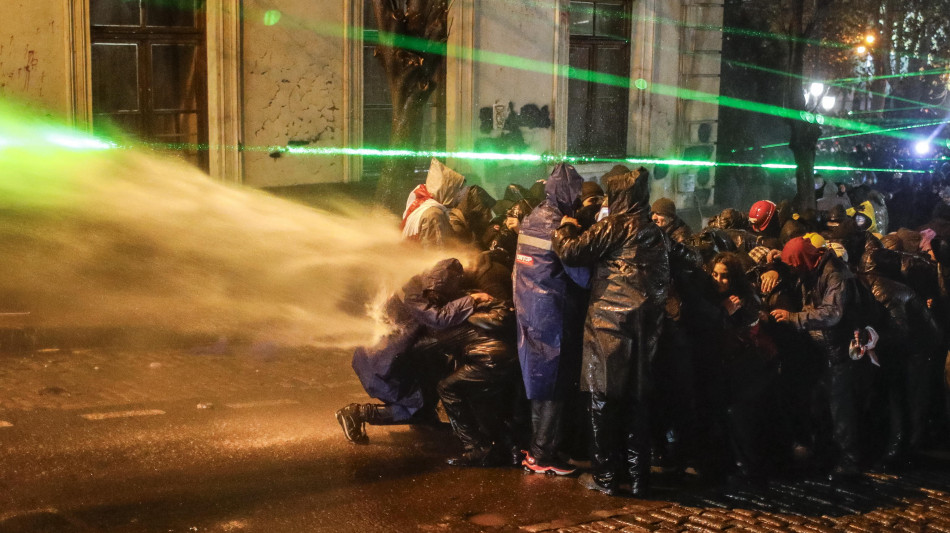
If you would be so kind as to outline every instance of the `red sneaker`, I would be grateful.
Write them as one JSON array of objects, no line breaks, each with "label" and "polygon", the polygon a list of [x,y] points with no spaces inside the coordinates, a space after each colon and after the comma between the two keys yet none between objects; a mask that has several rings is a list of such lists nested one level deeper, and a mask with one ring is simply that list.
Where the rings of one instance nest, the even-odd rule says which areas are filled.
[{"label": "red sneaker", "polygon": [[577,469],[575,466],[569,463],[557,460],[551,461],[537,461],[531,454],[526,452],[525,457],[522,463],[526,471],[539,474],[545,474],[561,476],[567,476],[575,473]]}]

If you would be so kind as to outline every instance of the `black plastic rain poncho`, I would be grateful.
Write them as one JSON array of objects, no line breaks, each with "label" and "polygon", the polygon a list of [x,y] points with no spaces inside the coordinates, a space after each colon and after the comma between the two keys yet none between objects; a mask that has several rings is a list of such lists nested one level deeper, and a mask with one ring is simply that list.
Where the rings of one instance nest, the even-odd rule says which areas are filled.
[{"label": "black plastic rain poncho", "polygon": [[616,491],[625,470],[628,475],[633,496],[644,496],[648,490],[650,463],[650,439],[649,414],[650,367],[662,329],[665,301],[670,280],[669,242],[662,230],[650,221],[649,175],[644,168],[634,172],[610,177],[606,184],[610,214],[583,233],[573,224],[564,225],[558,229],[553,240],[553,248],[566,266],[594,266],[590,301],[585,326],[581,381],[591,393],[591,459],[592,475],[589,487],[612,494]]},{"label": "black plastic rain poncho", "polygon": [[606,180],[609,215],[582,234],[575,225],[565,224],[558,229],[553,240],[554,249],[566,266],[595,266],[589,307],[585,325],[582,382],[589,391],[604,393],[608,397],[621,397],[632,384],[641,398],[648,388],[649,368],[660,332],[664,306],[670,281],[669,244],[662,230],[650,221],[649,174],[643,170],[610,177]]},{"label": "black plastic rain poncho", "polygon": [[454,238],[458,243],[479,245],[479,241],[483,236],[492,218],[492,208],[496,202],[486,190],[477,185],[472,185],[462,191],[458,206],[449,211],[449,219]]}]

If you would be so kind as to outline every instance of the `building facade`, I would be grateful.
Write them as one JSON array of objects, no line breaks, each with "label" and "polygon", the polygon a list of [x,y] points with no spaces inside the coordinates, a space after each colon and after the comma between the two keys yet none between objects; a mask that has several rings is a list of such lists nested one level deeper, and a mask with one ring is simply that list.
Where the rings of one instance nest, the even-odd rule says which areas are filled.
[{"label": "building facade", "polygon": [[[385,146],[391,109],[381,68],[372,56],[375,27],[368,0],[78,0],[5,0],[0,25],[0,97],[18,100],[98,134],[122,130],[193,161],[218,179],[260,187],[359,181],[378,171],[378,163],[365,156],[276,154],[274,147],[303,146],[318,148]],[[428,107],[423,148],[458,152],[487,151],[583,155],[620,160],[630,158],[714,161],[718,106],[702,95],[719,95],[722,0],[454,0],[450,5],[448,50],[439,87]],[[711,204],[714,181],[710,167],[645,165],[654,172],[653,197],[670,196],[683,206]],[[550,165],[449,158],[447,163],[497,195],[509,181],[527,184],[546,175]],[[578,164],[585,177],[599,176],[616,162]]]}]

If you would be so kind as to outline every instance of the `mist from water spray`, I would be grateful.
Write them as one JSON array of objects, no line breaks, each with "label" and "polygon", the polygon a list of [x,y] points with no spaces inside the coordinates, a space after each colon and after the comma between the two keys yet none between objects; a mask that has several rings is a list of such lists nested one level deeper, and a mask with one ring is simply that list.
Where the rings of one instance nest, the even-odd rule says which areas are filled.
[{"label": "mist from water spray", "polygon": [[367,308],[410,278],[446,255],[409,248],[401,241],[397,218],[354,203],[336,202],[332,212],[318,210],[256,190],[219,183],[185,163],[128,150],[89,150],[101,142],[70,130],[31,120],[0,104],[0,304],[0,311],[28,311],[36,328],[147,328],[181,334],[224,335],[285,344],[319,343],[340,346],[369,342],[380,329]]}]

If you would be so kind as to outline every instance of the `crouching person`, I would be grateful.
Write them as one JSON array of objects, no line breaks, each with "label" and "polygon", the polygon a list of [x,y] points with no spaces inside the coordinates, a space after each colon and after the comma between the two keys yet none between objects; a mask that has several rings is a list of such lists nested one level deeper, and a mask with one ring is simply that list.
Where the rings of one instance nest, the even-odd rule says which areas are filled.
[{"label": "crouching person", "polygon": [[481,253],[469,275],[475,291],[483,291],[492,297],[491,302],[479,305],[453,336],[458,347],[455,353],[455,371],[438,383],[438,392],[453,429],[463,446],[463,453],[446,461],[453,466],[499,466],[520,465],[520,449],[512,425],[513,410],[517,403],[517,383],[520,376],[517,353],[514,347],[515,333],[510,264],[492,251]]},{"label": "crouching person", "polygon": [[364,425],[407,424],[434,418],[436,401],[435,384],[448,373],[447,346],[432,337],[465,323],[479,305],[491,302],[492,298],[486,293],[466,294],[463,290],[464,270],[458,259],[444,259],[426,272],[414,277],[386,302],[384,310],[385,321],[393,328],[375,346],[357,348],[353,354],[352,366],[366,392],[383,403],[350,404],[336,412],[336,417],[342,428],[346,439],[355,443],[364,443],[368,441]]}]

